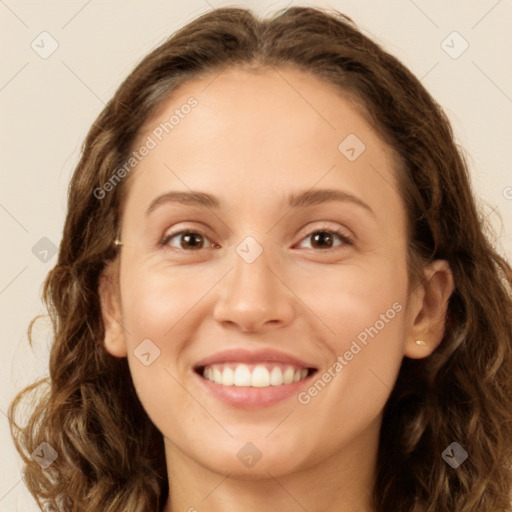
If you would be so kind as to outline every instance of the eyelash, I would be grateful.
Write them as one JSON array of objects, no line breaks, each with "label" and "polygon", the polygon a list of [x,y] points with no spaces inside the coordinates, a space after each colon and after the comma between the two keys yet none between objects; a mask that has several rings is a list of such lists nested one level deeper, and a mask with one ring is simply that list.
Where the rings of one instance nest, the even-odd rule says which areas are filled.
[{"label": "eyelash", "polygon": [[[330,248],[323,249],[311,249],[317,252],[332,251],[334,250],[343,249],[354,244],[353,239],[345,233],[339,230],[333,229],[326,227],[320,227],[307,234],[301,241],[306,239],[317,233],[327,233],[330,235],[338,236],[342,243],[341,245]],[[168,246],[169,241],[178,235],[191,234],[196,234],[200,235],[205,239],[210,240],[208,236],[203,231],[196,229],[185,229],[164,236],[158,244],[161,247],[165,249],[176,250],[183,252],[196,252],[199,250],[189,250]]]}]

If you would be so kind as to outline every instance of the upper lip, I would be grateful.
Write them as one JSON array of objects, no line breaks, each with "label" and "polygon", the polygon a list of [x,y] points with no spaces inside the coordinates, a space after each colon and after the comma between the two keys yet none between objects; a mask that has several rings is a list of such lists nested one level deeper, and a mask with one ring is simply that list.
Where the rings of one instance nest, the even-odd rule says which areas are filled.
[{"label": "upper lip", "polygon": [[285,353],[272,349],[263,349],[251,351],[246,349],[229,349],[214,354],[201,360],[195,365],[195,369],[202,368],[215,364],[227,363],[231,362],[251,364],[270,362],[286,364],[300,368],[316,369],[314,366],[300,359]]}]

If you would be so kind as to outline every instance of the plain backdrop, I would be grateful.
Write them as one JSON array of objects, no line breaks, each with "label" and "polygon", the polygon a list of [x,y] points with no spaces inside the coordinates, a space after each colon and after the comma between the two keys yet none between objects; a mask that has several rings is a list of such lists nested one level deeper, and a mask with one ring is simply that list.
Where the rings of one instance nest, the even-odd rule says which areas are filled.
[{"label": "plain backdrop", "polygon": [[45,1],[0,0],[0,124],[1,152],[0,222],[1,227],[0,304],[1,310],[0,433],[1,437],[0,510],[30,512],[38,510],[21,480],[20,463],[10,437],[6,412],[15,392],[47,372],[49,346],[51,342],[48,321],[43,321],[35,330],[36,343],[33,350],[28,346],[26,331],[29,321],[38,314],[45,312],[40,297],[42,281],[57,260],[53,249],[59,244],[65,215],[68,182],[79,157],[80,146],[90,126],[125,77],[139,60],[178,28],[212,8],[231,5],[249,7],[259,14],[268,14],[288,5],[310,5],[335,8],[348,15],[367,33],[405,63],[444,108],[452,123],[457,140],[467,156],[474,186],[483,215],[495,229],[499,252],[512,254],[512,126],[512,72],[510,64],[512,5],[511,0],[425,0],[298,2],[251,1],[232,3],[218,0],[142,1],[61,0]]}]

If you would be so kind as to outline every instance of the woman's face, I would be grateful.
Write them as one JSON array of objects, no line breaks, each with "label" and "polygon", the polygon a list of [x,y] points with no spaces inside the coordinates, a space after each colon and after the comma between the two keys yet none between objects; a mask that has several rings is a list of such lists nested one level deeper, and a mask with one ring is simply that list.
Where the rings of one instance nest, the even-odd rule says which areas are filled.
[{"label": "woman's face", "polygon": [[410,333],[414,314],[409,306],[406,258],[406,213],[397,189],[391,150],[344,96],[317,78],[292,70],[250,72],[232,68],[218,75],[197,79],[180,88],[147,125],[134,148],[140,161],[132,176],[123,215],[118,300],[112,311],[119,322],[107,321],[106,348],[117,357],[127,356],[137,393],[150,418],[165,437],[169,460],[187,460],[207,469],[246,478],[283,474],[310,467],[336,456],[351,457],[354,463],[375,448],[382,410],[394,384],[404,355],[417,356]]}]

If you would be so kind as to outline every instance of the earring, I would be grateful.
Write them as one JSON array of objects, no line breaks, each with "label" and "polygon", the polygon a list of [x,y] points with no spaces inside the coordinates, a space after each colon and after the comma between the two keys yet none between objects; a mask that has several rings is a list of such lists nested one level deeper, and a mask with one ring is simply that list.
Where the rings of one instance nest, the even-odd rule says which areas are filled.
[{"label": "earring", "polygon": [[114,241],[114,245],[118,246],[122,246],[123,245],[121,241],[117,238]]},{"label": "earring", "polygon": [[421,345],[426,346],[426,345],[425,341],[421,340],[416,340],[416,342],[414,342],[418,345]]}]

